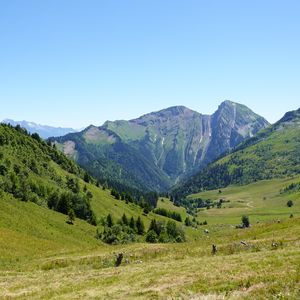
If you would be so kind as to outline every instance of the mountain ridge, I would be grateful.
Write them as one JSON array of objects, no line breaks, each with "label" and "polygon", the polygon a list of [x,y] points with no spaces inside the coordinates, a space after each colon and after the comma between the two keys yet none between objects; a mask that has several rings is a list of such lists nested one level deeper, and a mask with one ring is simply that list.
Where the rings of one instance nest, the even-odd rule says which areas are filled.
[{"label": "mountain ridge", "polygon": [[24,128],[30,133],[37,133],[44,139],[46,139],[52,137],[56,137],[72,133],[80,131],[72,128],[64,127],[56,127],[47,125],[43,125],[33,122],[24,120],[20,121],[16,121],[11,119],[4,119],[1,123],[7,124],[11,124],[13,126],[19,125],[23,128]]},{"label": "mountain ridge", "polygon": [[290,176],[294,176],[300,174],[300,140],[299,136],[300,130],[300,109],[285,113],[280,120],[259,132],[253,137],[247,139],[229,153],[211,163],[206,168],[180,184],[174,188],[173,193],[181,196],[200,191],[204,189],[206,190],[226,187],[231,184],[246,184],[261,180]]},{"label": "mountain ridge", "polygon": [[116,180],[126,183],[127,179],[122,175],[122,171],[134,180],[137,188],[144,188],[161,191],[166,190],[185,176],[193,173],[206,165],[224,152],[234,147],[245,139],[255,134],[261,129],[269,125],[267,121],[245,106],[226,99],[218,108],[213,115],[205,115],[183,106],[174,106],[144,115],[138,118],[127,121],[123,120],[111,121],[106,121],[103,125],[98,127],[92,125],[80,132],[51,140],[57,143],[61,150],[64,151],[66,143],[74,142],[74,153],[64,153],[76,159],[82,167],[87,168],[90,173],[104,181],[106,176],[102,176],[100,170],[96,170],[98,166],[109,177],[109,168],[105,164],[110,165],[115,171],[119,171],[120,176],[113,175]]}]

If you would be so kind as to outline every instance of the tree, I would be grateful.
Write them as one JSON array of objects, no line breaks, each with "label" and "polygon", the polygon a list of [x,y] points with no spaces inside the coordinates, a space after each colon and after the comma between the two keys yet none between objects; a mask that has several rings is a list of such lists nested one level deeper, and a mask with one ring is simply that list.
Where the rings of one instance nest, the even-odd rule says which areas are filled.
[{"label": "tree", "polygon": [[249,217],[245,215],[243,216],[242,217],[242,224],[244,228],[248,228],[250,225]]},{"label": "tree", "polygon": [[79,181],[77,178],[74,178],[67,176],[67,186],[73,193],[77,193],[76,194],[80,192],[80,188]]},{"label": "tree", "polygon": [[86,195],[88,199],[92,199],[93,198],[93,194],[89,191],[87,191]]},{"label": "tree", "polygon": [[155,231],[154,230],[150,230],[150,232],[149,230],[146,236],[146,242],[152,243],[156,243],[157,241],[158,236],[157,235]]},{"label": "tree", "polygon": [[156,233],[158,234],[158,228],[157,224],[156,219],[152,219],[149,227],[148,232],[152,230]]},{"label": "tree", "polygon": [[174,237],[174,239],[177,235],[177,230],[176,223],[173,221],[168,221],[167,223],[166,230],[167,228],[167,233],[168,235]]},{"label": "tree", "polygon": [[132,216],[129,223],[129,227],[134,230],[136,229],[136,225],[135,221],[133,217]]},{"label": "tree", "polygon": [[106,219],[106,223],[108,227],[112,227],[113,225],[113,220],[111,214],[108,214]]},{"label": "tree", "polygon": [[123,224],[127,226],[128,224],[128,219],[125,213],[124,213],[121,220]]},{"label": "tree", "polygon": [[83,178],[86,183],[89,183],[91,178],[90,179],[90,175],[86,172],[85,171],[84,177],[85,178]]},{"label": "tree", "polygon": [[71,207],[68,212],[68,219],[67,223],[70,224],[72,224],[72,226],[75,219],[75,214],[73,209]]},{"label": "tree", "polygon": [[186,217],[185,221],[185,225],[188,226],[192,226],[192,223],[189,217]]},{"label": "tree", "polygon": [[145,230],[145,228],[143,222],[140,217],[140,215],[137,219],[136,224],[137,232],[139,235],[143,235]]},{"label": "tree", "polygon": [[56,210],[64,214],[67,214],[69,210],[70,206],[70,194],[68,193],[63,193],[60,197],[59,201],[58,199]]},{"label": "tree", "polygon": [[292,200],[288,200],[287,202],[287,206],[290,207],[292,207],[294,204]]},{"label": "tree", "polygon": [[39,143],[41,140],[41,139],[38,133],[34,133],[31,135],[33,139],[37,140]]}]

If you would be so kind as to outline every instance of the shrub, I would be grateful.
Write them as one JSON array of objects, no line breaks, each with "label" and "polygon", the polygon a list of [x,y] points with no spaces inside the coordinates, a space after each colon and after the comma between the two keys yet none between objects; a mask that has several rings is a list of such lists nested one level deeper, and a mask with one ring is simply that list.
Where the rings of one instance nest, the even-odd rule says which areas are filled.
[{"label": "shrub", "polygon": [[242,224],[244,228],[248,228],[250,225],[249,217],[244,215],[243,217],[242,215]]},{"label": "shrub", "polygon": [[155,231],[151,229],[152,230],[149,230],[146,236],[146,242],[151,243],[156,243],[157,241],[158,236],[157,235]]}]

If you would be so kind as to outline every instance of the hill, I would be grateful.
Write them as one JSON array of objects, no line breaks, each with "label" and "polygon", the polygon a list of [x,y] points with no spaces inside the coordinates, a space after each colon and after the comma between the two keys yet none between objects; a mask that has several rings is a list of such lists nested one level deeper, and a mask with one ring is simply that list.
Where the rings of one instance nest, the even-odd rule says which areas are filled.
[{"label": "hill", "polygon": [[[188,243],[178,244],[150,244],[138,243],[126,245],[107,246],[94,238],[95,227],[81,220],[76,220],[73,226],[66,224],[64,215],[29,202],[22,202],[7,196],[0,200],[0,298],[19,299],[72,299],[77,298],[100,299],[163,299],[167,298],[224,299],[264,299],[271,298],[298,299],[300,295],[299,286],[299,269],[300,255],[299,251],[300,221],[299,191],[283,192],[291,183],[300,181],[298,177],[291,180],[282,180],[264,181],[246,186],[231,186],[221,191],[216,190],[190,196],[189,199],[197,198],[217,200],[221,197],[228,201],[220,208],[200,209],[197,214],[197,220],[208,219],[208,224],[197,229],[192,229]],[[96,214],[105,214],[109,211],[121,212],[125,207],[134,213],[138,213],[137,208],[115,199],[111,199],[109,191],[102,191],[93,185],[87,184],[88,189],[96,188],[99,193],[91,202]],[[245,229],[236,229],[234,225],[239,224],[242,213],[249,215],[251,227]],[[120,267],[115,268],[116,253],[124,253],[124,259]],[[166,199],[158,203],[160,207],[174,209],[172,203]],[[295,204],[290,209],[286,205],[287,199],[293,199]],[[211,244],[217,245],[217,254],[211,255]],[[177,209],[183,213],[182,208]]]},{"label": "hill", "polygon": [[52,139],[65,154],[75,159],[79,164],[100,180],[104,181],[117,182],[134,187],[138,189],[164,191],[168,189],[180,179],[192,174],[205,166],[225,151],[234,147],[247,138],[252,136],[260,130],[268,125],[267,121],[250,110],[246,106],[229,101],[224,101],[213,115],[203,115],[182,106],[171,107],[160,111],[151,113],[130,121],[118,121],[112,122],[108,121],[101,127],[90,126],[80,133],[70,134],[56,139]]},{"label": "hill", "polygon": [[300,174],[300,108],[298,110],[286,113],[284,117],[273,125],[263,130],[253,137],[245,141],[229,154],[215,161],[203,170],[175,188],[173,193],[182,196],[208,189],[221,188],[231,184],[245,184],[262,180],[276,178],[287,178],[295,175]]},{"label": "hill", "polygon": [[23,128],[25,128],[28,132],[32,134],[34,133],[38,133],[41,138],[46,139],[50,137],[56,137],[65,135],[69,133],[75,132],[79,131],[72,128],[55,127],[51,126],[38,124],[33,122],[29,122],[24,120],[22,121],[15,121],[11,119],[6,119],[1,122],[1,123],[8,124],[12,124],[10,125],[15,126],[19,125]]},{"label": "hill", "polygon": [[59,151],[46,143],[36,134],[29,135],[26,130],[17,125],[15,128],[10,125],[0,124],[0,192],[12,195],[13,197],[22,201],[30,201],[42,206],[48,207],[62,213],[67,214],[71,211],[78,217],[95,224],[95,219],[90,204],[90,199],[92,195],[83,189],[80,185],[80,179],[84,178],[89,181],[89,175],[83,171],[72,161]]},{"label": "hill", "polygon": [[[2,236],[3,249],[8,249],[5,245],[11,239],[15,241],[10,250],[27,254],[27,248],[34,243],[40,248],[47,252],[60,251],[69,243],[76,247],[91,245],[97,245],[101,242],[96,240],[97,232],[102,232],[108,213],[112,216],[114,224],[118,224],[120,219],[126,214],[128,221],[134,218],[135,223],[139,216],[147,229],[152,219],[167,221],[171,219],[149,212],[149,205],[146,198],[138,199],[127,193],[120,193],[99,186],[97,182],[54,147],[41,140],[37,134],[29,135],[20,125],[15,128],[10,125],[0,124],[0,193],[1,201],[0,206],[1,214],[0,229]],[[17,244],[18,237],[24,239],[23,243]],[[179,227],[183,226],[182,222],[176,222]],[[142,241],[145,238],[140,233]],[[4,254],[10,256],[10,251]]]}]

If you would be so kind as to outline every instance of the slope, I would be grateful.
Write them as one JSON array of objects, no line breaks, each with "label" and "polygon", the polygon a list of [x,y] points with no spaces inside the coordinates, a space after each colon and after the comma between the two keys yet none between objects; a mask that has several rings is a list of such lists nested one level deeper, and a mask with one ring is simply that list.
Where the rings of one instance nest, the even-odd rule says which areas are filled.
[{"label": "slope", "polygon": [[298,110],[286,113],[284,117],[275,124],[260,132],[255,136],[247,140],[235,149],[233,152],[209,165],[208,167],[175,188],[174,193],[181,196],[197,192],[203,189],[209,189],[220,188],[232,184],[245,184],[265,179],[280,178],[289,177],[300,173],[300,108]]},{"label": "slope", "polygon": [[[85,222],[76,221],[74,227],[66,225],[61,214],[47,210],[45,217],[50,228],[49,232],[41,232],[41,236],[51,237],[50,233],[55,231],[52,226],[54,222],[52,214],[55,214],[55,224],[69,232],[65,244],[61,240],[59,248],[53,247],[53,252],[41,251],[46,240],[41,239],[39,244],[32,242],[26,256],[14,251],[8,254],[1,247],[0,290],[0,297],[14,299],[72,299],[77,298],[100,299],[163,299],[167,298],[258,299],[275,298],[298,299],[300,295],[299,278],[299,271],[300,254],[299,250],[300,220],[299,192],[284,194],[280,192],[285,186],[289,186],[292,181],[283,179],[266,182],[260,182],[247,187],[230,187],[223,189],[221,195],[232,202],[226,203],[226,208],[206,210],[215,212],[205,217],[209,219],[209,224],[196,232],[195,240],[182,244],[135,244],[110,247],[102,245],[95,246],[89,236],[89,229],[84,229],[81,225],[93,227]],[[39,215],[34,209],[32,220],[37,224],[41,224],[43,211],[41,207],[25,202],[17,202],[22,206],[28,206],[25,215],[29,218],[32,207],[41,210]],[[240,222],[240,216],[245,213],[249,214],[252,227],[245,229],[235,229],[232,225]],[[220,195],[219,190],[191,196],[217,199]],[[118,269],[114,267],[115,255],[120,252],[124,253],[124,261]],[[270,209],[264,209],[262,215],[257,214],[263,201],[268,203]],[[289,198],[295,199],[295,207],[286,208],[285,201]],[[18,229],[18,225],[9,223],[17,234],[22,234],[23,227],[20,223],[21,233]],[[211,255],[211,244],[217,245],[217,254]],[[164,200],[162,204],[170,208],[171,203]],[[81,236],[82,242],[76,236],[81,234],[85,230],[86,236]],[[6,240],[13,247],[14,237]],[[200,211],[199,218],[203,218],[205,211]],[[29,234],[25,246],[32,238]],[[55,240],[60,241],[58,236],[55,232]],[[294,218],[289,218],[290,213],[294,213]],[[209,229],[209,234],[205,233],[204,229]],[[252,208],[247,205],[251,200]],[[278,213],[282,205],[282,214]],[[299,177],[293,180],[299,182]],[[4,210],[0,210],[1,217]],[[82,229],[74,228],[78,225]],[[56,248],[58,253],[53,253]],[[20,239],[21,244],[25,240]],[[239,199],[246,202],[241,203]]]},{"label": "slope", "polygon": [[[1,124],[0,129],[0,256],[0,264],[4,266],[12,263],[25,262],[28,258],[32,258],[61,255],[65,253],[85,251],[92,249],[106,247],[96,237],[96,223],[98,223],[98,229],[102,231],[102,220],[111,214],[115,222],[125,214],[130,218],[141,217],[147,229],[152,218],[162,220],[167,218],[156,215],[152,212],[146,215],[141,207],[134,203],[118,200],[111,195],[112,191],[96,185],[93,179],[60,152],[40,139],[37,135],[30,136],[23,128]],[[77,218],[70,224],[67,214],[73,209]],[[178,225],[183,226],[178,221]]]}]

